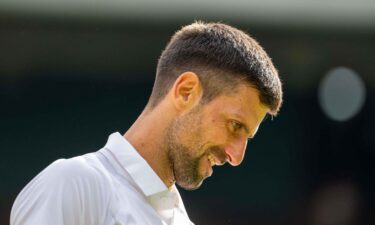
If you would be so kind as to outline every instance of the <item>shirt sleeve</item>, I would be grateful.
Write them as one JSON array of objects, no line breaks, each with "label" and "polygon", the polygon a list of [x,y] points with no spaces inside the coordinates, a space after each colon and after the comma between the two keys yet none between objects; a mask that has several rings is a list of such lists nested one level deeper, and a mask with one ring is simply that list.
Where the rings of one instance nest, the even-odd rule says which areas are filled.
[{"label": "shirt sleeve", "polygon": [[11,225],[85,225],[98,225],[104,223],[104,217],[109,200],[108,191],[105,186],[106,182],[98,171],[87,163],[83,157],[77,157],[66,160],[59,160],[53,163],[32,180],[21,192],[18,196],[12,208],[10,222]]}]

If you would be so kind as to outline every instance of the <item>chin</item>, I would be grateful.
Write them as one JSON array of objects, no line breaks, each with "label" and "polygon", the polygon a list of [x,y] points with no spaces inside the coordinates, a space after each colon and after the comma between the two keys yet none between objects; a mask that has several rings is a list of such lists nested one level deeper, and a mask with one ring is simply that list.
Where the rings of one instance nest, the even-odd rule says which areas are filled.
[{"label": "chin", "polygon": [[203,178],[198,181],[193,183],[188,182],[190,183],[176,181],[177,185],[182,188],[186,190],[195,190],[199,188],[202,184],[204,179]]}]

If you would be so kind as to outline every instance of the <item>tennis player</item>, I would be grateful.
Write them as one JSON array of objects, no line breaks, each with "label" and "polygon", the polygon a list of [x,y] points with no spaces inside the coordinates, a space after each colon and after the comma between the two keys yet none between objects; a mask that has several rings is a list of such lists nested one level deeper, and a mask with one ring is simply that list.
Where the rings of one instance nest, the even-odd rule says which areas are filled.
[{"label": "tennis player", "polygon": [[198,188],[206,178],[212,175],[213,167],[227,163],[237,167],[243,159],[248,140],[254,137],[262,121],[267,114],[275,116],[278,112],[282,102],[282,86],[277,72],[270,59],[260,45],[246,33],[235,28],[221,23],[210,23],[196,22],[183,28],[174,34],[158,61],[155,83],[148,103],[142,113],[125,134],[114,133],[109,136],[107,144],[99,151],[68,159],[60,159],[52,163],[32,180],[20,193],[14,203],[11,213],[10,225],[182,225],[193,224],[188,216],[176,186],[190,190]]}]

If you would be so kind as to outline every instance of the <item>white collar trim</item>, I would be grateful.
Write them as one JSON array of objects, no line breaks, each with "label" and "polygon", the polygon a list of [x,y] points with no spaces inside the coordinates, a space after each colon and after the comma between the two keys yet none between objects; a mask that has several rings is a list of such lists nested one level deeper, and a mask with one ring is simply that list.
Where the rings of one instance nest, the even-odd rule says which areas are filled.
[{"label": "white collar trim", "polygon": [[122,168],[126,170],[145,195],[148,196],[164,191],[168,190],[167,186],[163,182],[146,161],[130,143],[118,132],[117,132],[110,135],[106,144],[104,148],[109,150],[113,155],[116,159]]}]

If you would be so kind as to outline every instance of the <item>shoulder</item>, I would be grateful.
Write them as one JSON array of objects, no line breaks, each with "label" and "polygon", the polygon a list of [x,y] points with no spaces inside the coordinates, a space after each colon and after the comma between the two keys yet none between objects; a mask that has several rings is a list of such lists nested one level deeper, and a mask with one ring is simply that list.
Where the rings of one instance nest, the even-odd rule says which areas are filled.
[{"label": "shoulder", "polygon": [[[81,156],[68,159],[61,159],[54,162],[43,171],[41,179],[48,189],[54,186],[54,190],[68,190],[81,196],[85,196],[91,199],[97,197],[101,199],[104,197],[109,197],[110,192],[109,191],[111,183],[111,179],[106,170],[101,166],[100,161],[84,156]],[[87,196],[87,193],[91,193],[91,196]]]},{"label": "shoulder", "polygon": [[[17,197],[12,209],[11,218],[12,224],[18,224],[17,221],[22,221],[25,219],[41,224],[58,224],[58,218],[62,218],[68,222],[63,224],[95,224],[87,221],[93,220],[98,221],[102,221],[104,217],[111,198],[111,191],[109,191],[109,182],[103,171],[95,164],[98,163],[84,156],[80,156],[69,159],[61,159],[52,163],[33,179],[21,192]],[[51,223],[50,218],[56,218],[51,220],[57,223]],[[86,221],[84,223],[80,220]]]},{"label": "shoulder", "polygon": [[24,188],[23,192],[27,190],[39,191],[45,193],[52,192],[56,194],[62,194],[68,190],[81,195],[84,195],[85,191],[95,190],[92,193],[101,194],[108,194],[108,185],[110,185],[110,179],[104,168],[100,166],[100,161],[90,158],[85,155],[67,159],[59,159],[52,163],[41,172]]},{"label": "shoulder", "polygon": [[55,178],[57,180],[74,180],[78,179],[89,180],[96,180],[105,179],[105,176],[103,176],[103,171],[99,170],[97,165],[96,165],[83,156],[79,156],[74,158],[66,159],[61,159],[57,160],[47,167],[42,173],[51,178]]}]

